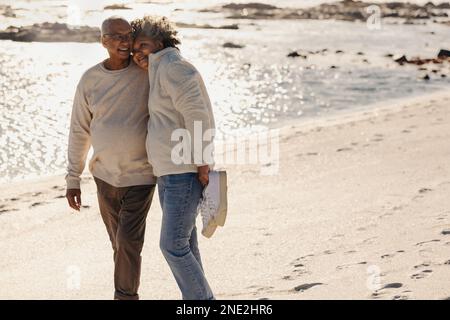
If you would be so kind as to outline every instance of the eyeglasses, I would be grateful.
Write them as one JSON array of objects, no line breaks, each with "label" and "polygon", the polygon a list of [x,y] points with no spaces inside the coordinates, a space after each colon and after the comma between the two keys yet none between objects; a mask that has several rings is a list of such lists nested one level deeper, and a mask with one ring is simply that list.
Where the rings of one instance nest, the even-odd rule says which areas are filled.
[{"label": "eyeglasses", "polygon": [[127,33],[129,34],[104,34],[104,36],[107,36],[116,41],[128,41],[132,39],[133,38],[133,34],[131,33]]}]

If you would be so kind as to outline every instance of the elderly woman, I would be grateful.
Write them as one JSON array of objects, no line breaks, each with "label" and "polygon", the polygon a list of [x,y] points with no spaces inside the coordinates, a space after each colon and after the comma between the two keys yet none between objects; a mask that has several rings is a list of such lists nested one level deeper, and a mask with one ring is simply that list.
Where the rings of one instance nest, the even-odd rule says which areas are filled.
[{"label": "elderly woman", "polygon": [[163,214],[160,247],[165,258],[168,263],[181,291],[183,299],[196,300],[215,299],[205,276],[198,247],[196,225],[197,208],[204,187],[208,182],[209,167],[212,163],[212,155],[206,152],[212,144],[205,146],[204,135],[210,137],[205,140],[213,140],[210,133],[214,128],[214,121],[210,101],[203,80],[195,67],[183,59],[177,46],[181,43],[177,36],[177,32],[167,18],[147,16],[132,22],[134,38],[133,58],[137,65],[149,72],[150,91],[148,104],[150,117],[146,142],[148,158],[158,179],[158,190]]}]

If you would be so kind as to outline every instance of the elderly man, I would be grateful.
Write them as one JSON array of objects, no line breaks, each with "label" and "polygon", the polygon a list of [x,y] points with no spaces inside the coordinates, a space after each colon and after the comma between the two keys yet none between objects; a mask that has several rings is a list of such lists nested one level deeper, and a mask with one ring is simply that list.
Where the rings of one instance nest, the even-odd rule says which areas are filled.
[{"label": "elderly man", "polygon": [[113,247],[115,267],[114,271],[115,299],[139,299],[138,292],[140,277],[141,255],[144,239],[146,217],[152,201],[156,180],[147,159],[145,144],[149,115],[147,106],[149,90],[147,73],[137,66],[130,57],[132,45],[132,28],[127,21],[119,17],[111,17],[103,22],[101,39],[102,45],[108,50],[109,58],[87,70],[82,77],[77,88],[72,111],[69,139],[68,153],[67,192],[66,197],[71,208],[79,211],[81,206],[80,176],[84,170],[87,154],[91,144],[94,152],[89,164],[89,168],[97,185],[97,192],[100,211]]}]

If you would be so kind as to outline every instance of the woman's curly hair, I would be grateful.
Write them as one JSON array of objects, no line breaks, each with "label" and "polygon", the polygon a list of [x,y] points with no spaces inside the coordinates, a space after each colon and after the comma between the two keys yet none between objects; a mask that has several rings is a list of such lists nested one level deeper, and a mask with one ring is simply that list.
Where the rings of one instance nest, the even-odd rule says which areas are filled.
[{"label": "woman's curly hair", "polygon": [[136,38],[141,35],[145,36],[157,41],[161,41],[164,48],[171,47],[178,48],[177,45],[181,44],[181,40],[177,37],[178,31],[175,30],[175,26],[169,21],[167,17],[162,17],[145,15],[142,19],[136,19],[131,22],[132,30],[133,28],[133,36],[136,40]]}]

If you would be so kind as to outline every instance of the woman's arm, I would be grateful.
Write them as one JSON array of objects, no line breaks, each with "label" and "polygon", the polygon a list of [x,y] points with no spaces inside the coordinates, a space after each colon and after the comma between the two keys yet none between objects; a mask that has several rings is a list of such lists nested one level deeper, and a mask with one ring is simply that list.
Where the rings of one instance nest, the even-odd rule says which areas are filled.
[{"label": "woman's arm", "polygon": [[165,88],[172,100],[174,107],[182,116],[184,120],[185,127],[189,132],[191,139],[191,147],[193,162],[199,169],[199,179],[207,185],[209,165],[213,165],[212,156],[204,156],[205,147],[212,142],[203,140],[205,132],[209,130],[214,130],[214,121],[209,97],[202,78],[196,68],[186,61],[176,61],[168,64],[163,81]]}]

